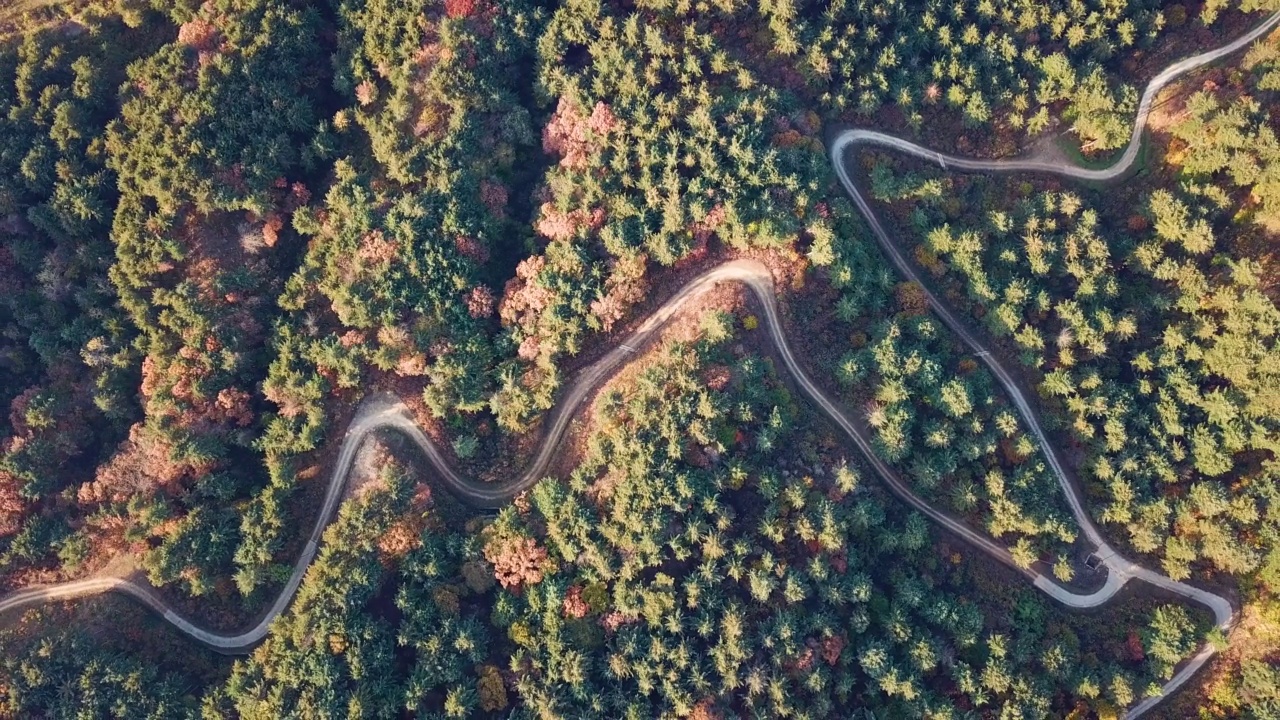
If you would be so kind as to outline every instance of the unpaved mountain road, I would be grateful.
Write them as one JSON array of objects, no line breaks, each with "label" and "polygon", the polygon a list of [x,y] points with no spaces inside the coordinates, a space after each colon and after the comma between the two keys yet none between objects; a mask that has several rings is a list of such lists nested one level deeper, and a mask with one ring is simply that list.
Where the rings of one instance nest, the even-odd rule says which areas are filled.
[{"label": "unpaved mountain road", "polygon": [[[402,432],[423,450],[441,481],[463,501],[480,508],[497,508],[541,480],[569,425],[583,404],[633,353],[644,346],[684,305],[724,282],[744,283],[762,306],[765,317],[764,327],[789,373],[803,393],[845,433],[884,482],[900,498],[972,546],[1027,576],[1037,588],[1065,606],[1094,609],[1110,600],[1130,579],[1140,580],[1209,607],[1219,628],[1226,631],[1235,623],[1236,611],[1225,598],[1167,577],[1119,556],[1098,531],[1020,386],[974,332],[939,299],[908,262],[850,176],[846,155],[858,146],[873,146],[927,160],[953,171],[1004,173],[1027,172],[1051,174],[1084,181],[1107,182],[1123,176],[1138,158],[1144,126],[1157,93],[1180,75],[1236,52],[1280,26],[1280,13],[1276,13],[1245,35],[1221,47],[1174,63],[1149,83],[1142,97],[1129,143],[1115,163],[1104,169],[1081,168],[1067,163],[1036,160],[975,160],[943,154],[903,139],[872,130],[852,129],[838,133],[828,146],[834,169],[883,249],[901,274],[925,288],[932,310],[994,374],[1029,427],[1068,500],[1073,515],[1109,572],[1104,586],[1089,594],[1074,593],[1034,570],[1017,568],[1007,549],[915,495],[896,473],[874,453],[869,438],[822,389],[812,382],[791,351],[778,313],[773,276],[765,266],[749,259],[726,262],[693,279],[646,320],[628,338],[578,374],[551,411],[542,445],[528,469],[516,479],[502,484],[483,483],[458,475],[396,397],[378,392],[365,399],[348,428],[311,535],[286,584],[272,606],[252,628],[230,635],[203,629],[177,614],[151,585],[120,578],[96,578],[24,589],[0,600],[0,613],[37,604],[112,591],[129,595],[156,612],[184,634],[222,653],[245,653],[265,637],[270,626],[291,601],[316,554],[323,533],[341,499],[357,451],[368,434],[384,428]],[[1138,718],[1190,679],[1215,654],[1212,645],[1205,645],[1192,659],[1184,663],[1157,696],[1148,697],[1127,711],[1125,718]]]}]

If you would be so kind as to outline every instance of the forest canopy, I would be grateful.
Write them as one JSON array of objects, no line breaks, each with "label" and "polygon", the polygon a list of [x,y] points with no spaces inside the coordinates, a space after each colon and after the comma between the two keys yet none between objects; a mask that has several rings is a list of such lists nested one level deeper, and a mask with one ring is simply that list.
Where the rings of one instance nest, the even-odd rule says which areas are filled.
[{"label": "forest canopy", "polygon": [[[1105,166],[1128,141],[1143,84],[1178,58],[1226,43],[1280,8],[1274,1],[1038,0],[759,0],[79,0],[63,3],[0,1],[0,467],[0,601],[23,587],[126,575],[160,606],[218,632],[248,627],[269,612],[301,557],[315,556],[292,599],[248,657],[226,661],[167,629],[163,617],[105,598],[14,611],[0,626],[0,717],[615,717],[619,718],[1114,717],[1159,690],[1206,641],[1225,651],[1211,678],[1166,706],[1171,717],[1280,718],[1280,165],[1280,42],[1274,34],[1177,82],[1158,97],[1135,173],[1101,187],[1045,175],[983,175],[863,149],[846,161],[922,280],[905,280],[834,173],[826,144],[843,127],[870,127],[949,153]],[[1245,623],[1227,636],[1200,606],[1139,590],[1086,613],[1069,612],[1026,580],[1029,574],[1086,595],[1104,584],[1063,487],[1070,482],[1114,548],[1141,565],[1238,600]],[[727,285],[697,300],[642,348],[625,338],[698,273],[745,258],[769,268],[784,331],[804,370],[870,442],[866,457],[810,403],[769,338],[772,311]],[[333,517],[315,526],[348,431],[371,397],[391,397],[440,457],[384,427],[357,447]],[[565,412],[570,416],[542,480],[493,513],[473,508],[432,469],[438,463],[495,488],[520,477]],[[1071,479],[1056,471],[1034,424],[931,304],[935,296],[981,335],[1026,393]],[[886,467],[914,497],[972,529],[985,545],[942,530],[874,470]],[[613,351],[627,357],[573,408],[562,408],[566,391]]]}]

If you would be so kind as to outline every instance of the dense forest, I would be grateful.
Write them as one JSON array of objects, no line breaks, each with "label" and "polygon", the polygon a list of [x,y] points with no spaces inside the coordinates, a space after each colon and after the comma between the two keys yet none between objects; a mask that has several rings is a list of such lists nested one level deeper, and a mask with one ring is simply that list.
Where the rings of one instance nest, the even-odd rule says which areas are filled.
[{"label": "dense forest", "polygon": [[[226,630],[251,625],[276,598],[307,538],[350,417],[373,390],[394,391],[459,472],[498,483],[520,474],[569,380],[694,274],[727,259],[753,257],[775,269],[786,328],[808,372],[863,425],[876,451],[918,495],[1008,548],[1014,563],[1085,590],[1102,582],[1042,449],[996,379],[931,312],[923,289],[896,274],[837,180],[824,141],[840,126],[873,126],[943,150],[988,156],[1032,151],[1099,165],[1128,140],[1142,84],[1174,58],[1223,43],[1279,8],[1273,0],[957,0],[953,2],[745,0],[85,0],[0,4],[0,404],[0,595],[37,584],[128,572],[199,623]],[[495,513],[478,512],[449,494],[419,451],[391,432],[367,442],[362,478],[330,525],[298,594],[251,656],[229,661],[176,634],[139,606],[101,596],[0,617],[0,717],[797,717],[1112,717],[1152,693],[1206,640],[1225,650],[1204,680],[1160,709],[1171,717],[1280,719],[1280,42],[1275,34],[1162,94],[1136,174],[1117,185],[1072,184],[1052,177],[958,174],[875,150],[848,158],[935,292],[993,341],[1027,388],[1108,539],[1154,569],[1239,598],[1243,621],[1225,637],[1202,608],[1152,591],[1130,590],[1100,609],[1073,613],[892,496],[858,452],[798,394],[764,337],[759,308],[732,292],[707,301],[634,358],[585,405],[548,478]]]},{"label": "dense forest", "polygon": [[[1171,577],[1187,577],[1194,562],[1206,561],[1219,571],[1240,574],[1263,568],[1262,581],[1279,584],[1275,517],[1269,512],[1279,491],[1272,454],[1280,441],[1275,390],[1280,363],[1275,342],[1280,316],[1265,265],[1275,262],[1267,235],[1275,230],[1275,130],[1258,108],[1275,104],[1275,46],[1259,46],[1222,87],[1187,93],[1169,119],[1158,186],[1134,187],[1122,198],[1025,180],[1011,189],[1003,179],[927,177],[933,172],[876,176],[877,194],[899,204],[905,229],[916,234],[915,256],[923,267],[971,305],[971,313],[1033,373],[1041,397],[1067,437],[1088,456],[1083,467],[1104,502],[1095,509],[1099,519],[1123,527],[1138,552],[1158,554]],[[961,208],[965,205],[987,208],[977,219]]]}]

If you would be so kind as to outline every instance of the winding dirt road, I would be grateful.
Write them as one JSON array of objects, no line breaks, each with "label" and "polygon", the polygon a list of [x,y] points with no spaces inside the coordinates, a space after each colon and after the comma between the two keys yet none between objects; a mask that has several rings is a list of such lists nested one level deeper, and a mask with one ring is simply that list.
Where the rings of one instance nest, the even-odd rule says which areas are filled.
[{"label": "winding dirt road", "polygon": [[[443,483],[463,501],[481,508],[497,508],[541,480],[580,407],[629,357],[645,346],[683,306],[724,282],[740,282],[749,289],[763,308],[765,328],[789,374],[804,394],[849,436],[875,471],[898,497],[970,544],[1028,577],[1038,589],[1071,608],[1094,608],[1107,602],[1131,579],[1141,580],[1209,607],[1218,627],[1226,631],[1235,623],[1236,611],[1227,599],[1164,576],[1119,556],[1098,531],[1021,387],[971,329],[939,300],[902,254],[851,177],[845,161],[848,153],[858,146],[875,146],[938,163],[943,169],[971,172],[1040,172],[1089,181],[1114,181],[1130,169],[1139,154],[1142,132],[1156,94],[1178,76],[1240,50],[1280,25],[1278,12],[1245,35],[1220,48],[1175,63],[1152,80],[1144,92],[1128,146],[1115,163],[1105,169],[1089,169],[1038,160],[976,160],[946,155],[881,132],[856,128],[839,133],[828,146],[837,175],[886,253],[902,275],[925,288],[932,310],[996,376],[1036,438],[1069,503],[1073,515],[1109,572],[1104,586],[1089,594],[1074,593],[1034,570],[1018,568],[1007,549],[915,495],[873,450],[870,440],[808,376],[789,347],[778,312],[773,277],[764,265],[747,259],[724,263],[695,278],[648,318],[627,339],[577,375],[551,413],[540,450],[524,474],[504,484],[483,483],[458,475],[396,397],[382,392],[366,397],[348,428],[311,535],[286,584],[272,606],[252,628],[232,635],[203,629],[174,612],[152,586],[119,578],[98,578],[24,589],[0,600],[0,613],[42,603],[113,591],[129,595],[157,613],[184,634],[222,653],[245,653],[266,636],[270,625],[291,601],[316,554],[323,533],[341,499],[358,449],[371,432],[389,428],[403,433],[423,450]],[[1191,678],[1213,656],[1214,648],[1207,644],[1164,685],[1160,695],[1149,697],[1125,712],[1128,719],[1140,716]]]},{"label": "winding dirt road", "polygon": [[[903,276],[923,287],[932,310],[994,374],[1035,436],[1069,503],[1073,515],[1108,571],[1107,583],[1096,592],[1084,596],[1072,594],[1041,574],[1033,579],[1035,586],[1063,604],[1078,608],[1095,607],[1109,600],[1132,577],[1201,604],[1213,611],[1216,626],[1226,633],[1236,621],[1237,612],[1226,598],[1174,580],[1122,557],[1106,542],[1088,514],[1076,486],[1072,484],[1053,445],[1049,442],[1033,409],[1020,386],[970,328],[943,303],[905,257],[899,245],[893,241],[865,197],[851,178],[846,160],[847,152],[858,146],[874,146],[938,163],[942,169],[969,172],[1051,174],[1085,181],[1106,182],[1116,180],[1131,169],[1141,150],[1142,134],[1155,99],[1159,92],[1181,75],[1235,53],[1274,30],[1280,23],[1280,12],[1276,12],[1248,33],[1221,47],[1175,62],[1150,81],[1143,93],[1128,144],[1119,158],[1107,168],[1093,169],[1034,159],[980,160],[947,155],[874,130],[853,129],[842,132],[829,144],[830,156],[838,176],[871,229],[880,246]],[[1126,718],[1138,718],[1194,675],[1212,656],[1216,649],[1208,643],[1163,686],[1161,694],[1146,698],[1126,712]]]}]

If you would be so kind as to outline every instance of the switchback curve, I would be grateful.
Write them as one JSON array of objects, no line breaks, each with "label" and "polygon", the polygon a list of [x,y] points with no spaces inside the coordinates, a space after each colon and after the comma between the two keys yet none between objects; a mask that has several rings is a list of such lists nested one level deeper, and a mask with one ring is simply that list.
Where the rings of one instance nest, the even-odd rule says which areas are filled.
[{"label": "switchback curve", "polygon": [[[1225,632],[1234,625],[1238,613],[1226,598],[1177,581],[1123,558],[1106,542],[1085,509],[1082,500],[1019,385],[971,329],[944,304],[903,255],[852,178],[846,160],[847,153],[860,146],[874,146],[937,163],[945,170],[1000,173],[1032,172],[1052,174],[1085,181],[1106,182],[1120,178],[1133,166],[1140,152],[1143,132],[1157,94],[1181,75],[1235,53],[1274,30],[1280,23],[1280,12],[1276,12],[1247,33],[1224,46],[1175,62],[1150,81],[1141,97],[1131,136],[1122,154],[1109,167],[1094,169],[1033,159],[983,160],[951,156],[875,130],[851,129],[839,133],[829,145],[830,158],[842,184],[859,209],[880,246],[902,275],[923,288],[931,309],[991,371],[1003,387],[1030,428],[1063,491],[1074,516],[1109,573],[1103,589],[1088,596],[1067,597],[1056,584],[1042,574],[1034,579],[1035,586],[1070,607],[1091,607],[1106,601],[1133,577],[1206,606],[1213,612],[1216,626]],[[1160,694],[1146,698],[1126,712],[1126,718],[1138,718],[1192,677],[1212,656],[1216,649],[1208,643],[1164,685]]]},{"label": "switchback curve", "polygon": [[[867,436],[808,376],[791,352],[778,314],[772,275],[762,264],[749,260],[728,261],[695,278],[648,318],[626,339],[580,373],[551,412],[541,448],[523,475],[506,483],[484,483],[459,476],[397,398],[381,392],[366,398],[348,428],[312,532],[283,590],[256,625],[240,633],[221,633],[202,628],[177,614],[150,585],[112,576],[23,589],[0,600],[0,613],[42,603],[113,591],[132,596],[188,636],[222,653],[245,653],[266,636],[270,625],[291,601],[316,554],[320,539],[342,497],[358,447],[370,433],[383,428],[401,431],[424,451],[440,478],[461,500],[481,508],[497,508],[541,479],[581,403],[612,376],[625,359],[647,343],[684,305],[723,282],[742,282],[764,308],[765,329],[797,386],[850,437],[867,461],[896,495],[966,542],[1027,576],[1037,588],[1069,607],[1094,608],[1109,600],[1132,577],[1209,606],[1220,629],[1228,630],[1237,614],[1227,599],[1171,579],[1122,558],[1102,539],[1018,384],[969,329],[932,292],[906,260],[851,177],[844,156],[858,145],[876,146],[938,163],[944,168],[973,172],[1038,172],[1103,182],[1119,177],[1133,165],[1140,149],[1142,132],[1156,94],[1178,76],[1240,50],[1280,25],[1278,12],[1245,35],[1217,49],[1174,63],[1150,82],[1142,97],[1130,141],[1120,158],[1106,169],[1090,169],[1036,160],[976,160],[947,155],[881,132],[854,128],[838,134],[828,148],[836,173],[899,272],[925,288],[932,310],[995,375],[1031,429],[1070,504],[1074,516],[1109,571],[1105,585],[1091,594],[1076,594],[1034,570],[1018,568],[1008,550],[916,496],[874,452]],[[1192,677],[1215,652],[1207,644],[1166,683],[1159,695],[1147,698],[1126,712],[1127,719],[1140,716]]]}]

